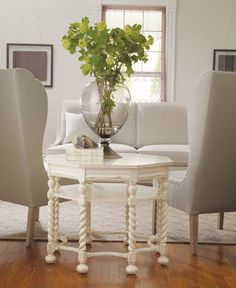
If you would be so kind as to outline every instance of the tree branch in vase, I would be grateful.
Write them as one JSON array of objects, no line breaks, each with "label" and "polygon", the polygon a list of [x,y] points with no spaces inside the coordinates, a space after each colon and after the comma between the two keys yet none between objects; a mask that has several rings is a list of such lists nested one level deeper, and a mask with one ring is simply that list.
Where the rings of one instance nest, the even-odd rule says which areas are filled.
[{"label": "tree branch in vase", "polygon": [[[123,29],[118,27],[111,29],[107,28],[106,23],[102,21],[91,27],[88,17],[83,17],[81,22],[75,22],[70,24],[67,34],[62,37],[62,46],[72,54],[80,53],[78,60],[82,62],[81,70],[84,75],[89,75],[95,78],[97,87],[92,83],[88,88],[88,93],[83,92],[80,100],[82,113],[90,128],[102,138],[108,138],[114,135],[123,125],[128,117],[129,107],[131,100],[129,89],[124,84],[127,78],[131,76],[134,72],[131,66],[138,62],[148,62],[147,52],[154,41],[153,37],[150,35],[146,37],[141,33],[142,29],[141,25],[137,24],[132,25],[125,25]],[[95,104],[100,104],[99,110]],[[113,114],[115,106],[117,108]],[[118,106],[117,103],[123,104]]]}]

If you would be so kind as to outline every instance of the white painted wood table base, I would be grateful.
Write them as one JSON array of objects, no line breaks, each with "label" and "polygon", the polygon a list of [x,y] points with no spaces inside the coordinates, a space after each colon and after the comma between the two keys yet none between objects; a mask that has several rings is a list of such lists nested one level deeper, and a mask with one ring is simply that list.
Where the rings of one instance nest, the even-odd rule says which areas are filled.
[{"label": "white painted wood table base", "polygon": [[[136,257],[137,253],[141,253],[153,251],[159,253],[158,262],[162,265],[167,265],[169,261],[167,254],[167,215],[168,211],[167,198],[167,187],[168,169],[173,162],[167,157],[139,154],[121,154],[122,158],[113,160],[105,160],[104,163],[97,165],[80,164],[75,161],[66,161],[65,155],[53,155],[46,158],[49,179],[48,184],[49,188],[48,195],[48,234],[47,255],[44,260],[48,263],[55,263],[56,259],[55,252],[59,250],[66,250],[74,252],[78,254],[78,265],[76,269],[79,273],[88,273],[88,268],[87,261],[89,257],[109,256],[121,257],[127,259],[128,263],[125,271],[129,274],[137,274]],[[125,235],[124,242],[128,244],[128,251],[125,253],[111,252],[86,252],[86,245],[91,243],[94,235],[104,236],[108,234],[114,234],[113,232],[100,232],[91,230],[91,201],[123,201],[126,207],[125,224],[124,231],[118,231],[114,233]],[[152,236],[147,242],[147,247],[138,249],[136,247],[136,208],[137,202],[146,199],[157,199],[157,234]],[[79,243],[79,247],[71,247],[66,245],[67,238],[59,235],[59,198],[69,199],[77,201],[80,206]],[[60,186],[59,181],[60,178],[77,179],[80,185]],[[136,184],[143,179],[153,179],[153,187],[138,185]]]}]

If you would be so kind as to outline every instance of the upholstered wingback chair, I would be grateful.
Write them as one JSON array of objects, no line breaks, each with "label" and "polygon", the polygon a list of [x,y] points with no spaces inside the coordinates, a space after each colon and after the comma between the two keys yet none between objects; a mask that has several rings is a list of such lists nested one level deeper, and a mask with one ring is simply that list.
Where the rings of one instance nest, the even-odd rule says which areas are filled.
[{"label": "upholstered wingback chair", "polygon": [[204,213],[236,211],[236,73],[226,72],[208,72],[203,75],[197,84],[193,92],[190,102],[188,114],[189,156],[187,172],[176,172],[169,178],[169,205],[189,213],[190,219],[190,242],[193,255],[197,253],[198,225],[198,215]]},{"label": "upholstered wingback chair", "polygon": [[47,96],[44,88],[38,80],[34,79],[31,73],[23,69],[12,69],[10,70],[0,70],[0,161],[1,165],[0,178],[0,200],[6,201],[23,205],[28,206],[28,218],[27,227],[26,246],[30,245],[32,239],[35,221],[37,217],[38,208],[46,204],[47,200],[46,194],[47,190],[47,178],[42,159],[42,145],[47,116]]}]

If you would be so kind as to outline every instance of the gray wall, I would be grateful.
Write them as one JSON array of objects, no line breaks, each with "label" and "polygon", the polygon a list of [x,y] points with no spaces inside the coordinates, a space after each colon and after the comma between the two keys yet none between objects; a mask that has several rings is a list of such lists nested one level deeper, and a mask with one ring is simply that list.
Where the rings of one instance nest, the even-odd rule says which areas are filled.
[{"label": "gray wall", "polygon": [[[60,40],[62,35],[67,31],[68,23],[79,20],[86,15],[91,16],[92,0],[83,1],[77,0],[0,0],[0,68],[6,68],[6,43],[42,43],[54,45],[54,87],[47,89],[49,101],[49,116],[48,120],[44,147],[54,142],[55,137],[57,118],[61,102],[65,99],[78,99],[82,88],[88,80],[82,76],[75,56],[69,55],[61,46]],[[176,102],[187,102],[190,90],[201,73],[212,68],[213,48],[236,48],[236,35],[234,31],[236,24],[236,0],[178,0],[177,17],[176,70]]]},{"label": "gray wall", "polygon": [[236,0],[178,0],[177,17],[177,36],[176,59],[176,101],[181,102],[186,102],[189,96],[190,90],[202,72],[212,69],[213,57],[213,49],[216,48],[236,49],[236,35],[235,31],[236,23]]},{"label": "gray wall", "polygon": [[[61,47],[61,37],[67,30],[68,24],[72,22],[79,21],[82,17],[86,15],[90,16],[92,0],[83,1],[75,0],[10,0],[0,0],[0,68],[6,68],[6,43],[33,43],[54,44],[54,84],[53,88],[47,88],[49,110],[48,119],[44,143],[44,148],[55,141],[57,119],[61,102],[65,99],[78,99],[82,88],[88,81],[81,73],[79,64],[76,56],[70,54]],[[79,4],[82,2],[84,5]]]}]

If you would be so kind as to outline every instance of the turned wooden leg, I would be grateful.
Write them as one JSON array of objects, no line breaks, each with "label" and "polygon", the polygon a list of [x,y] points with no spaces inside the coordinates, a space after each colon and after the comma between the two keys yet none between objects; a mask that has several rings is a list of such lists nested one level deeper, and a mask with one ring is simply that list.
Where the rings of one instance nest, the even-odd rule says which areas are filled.
[{"label": "turned wooden leg", "polygon": [[137,272],[136,259],[136,239],[135,235],[136,229],[136,206],[137,202],[136,195],[136,189],[137,189],[135,184],[130,183],[128,188],[129,196],[128,202],[129,208],[129,218],[128,223],[129,221],[128,232],[128,265],[126,268],[126,272],[129,274],[136,274]]},{"label": "turned wooden leg", "polygon": [[224,212],[221,212],[217,214],[217,228],[221,230],[223,230],[224,220]]},{"label": "turned wooden leg", "polygon": [[88,272],[87,259],[86,245],[87,235],[87,226],[86,222],[87,218],[87,199],[86,192],[87,188],[85,182],[81,182],[79,185],[80,198],[79,201],[80,207],[80,211],[79,240],[79,251],[78,258],[79,264],[76,269],[79,273],[83,274]]},{"label": "turned wooden leg", "polygon": [[129,218],[129,207],[128,202],[129,194],[128,190],[129,186],[127,183],[126,194],[126,200],[125,215],[125,232],[127,233],[123,241],[125,245],[128,245],[128,234]]},{"label": "turned wooden leg", "polygon": [[198,215],[193,215],[189,214],[190,232],[190,246],[192,255],[197,255],[198,245]]},{"label": "turned wooden leg", "polygon": [[156,235],[157,233],[157,201],[155,200],[153,200],[152,211],[152,235]]},{"label": "turned wooden leg", "polygon": [[[153,200],[152,213],[152,235],[156,235],[157,233],[157,200]],[[156,177],[153,180],[153,190],[154,188],[157,192],[158,195],[158,181]]]},{"label": "turned wooden leg", "polygon": [[167,256],[167,218],[168,214],[167,193],[167,189],[168,185],[167,178],[165,177],[158,177],[158,181],[159,187],[158,191],[157,208],[157,228],[158,238],[159,251],[160,255],[157,260],[159,264],[163,265],[167,265],[169,263],[169,259]]},{"label": "turned wooden leg", "polygon": [[92,243],[91,230],[91,202],[87,202],[87,217],[86,222],[87,220],[86,224],[87,222],[87,235],[86,244],[90,244]]},{"label": "turned wooden leg", "polygon": [[47,251],[48,255],[45,257],[45,261],[50,264],[53,263],[55,263],[56,259],[55,255],[53,255],[56,249],[56,245],[54,235],[54,219],[55,221],[54,214],[55,206],[54,191],[56,183],[55,178],[55,177],[50,176],[48,182],[49,190],[47,194],[48,198],[48,238]]},{"label": "turned wooden leg", "polygon": [[[57,243],[59,239],[59,199],[58,197],[54,197],[54,242]],[[55,187],[54,191],[57,192],[59,190],[60,186],[59,182],[60,178],[59,177],[55,177]]]},{"label": "turned wooden leg", "polygon": [[26,238],[26,247],[30,246],[32,244],[33,240],[34,231],[35,225],[37,215],[37,211],[40,209],[37,207],[28,207],[27,227]]},{"label": "turned wooden leg", "polygon": [[129,218],[129,206],[130,205],[126,204],[125,211],[125,233],[126,233],[125,237],[123,241],[125,245],[128,245],[128,234]]}]

